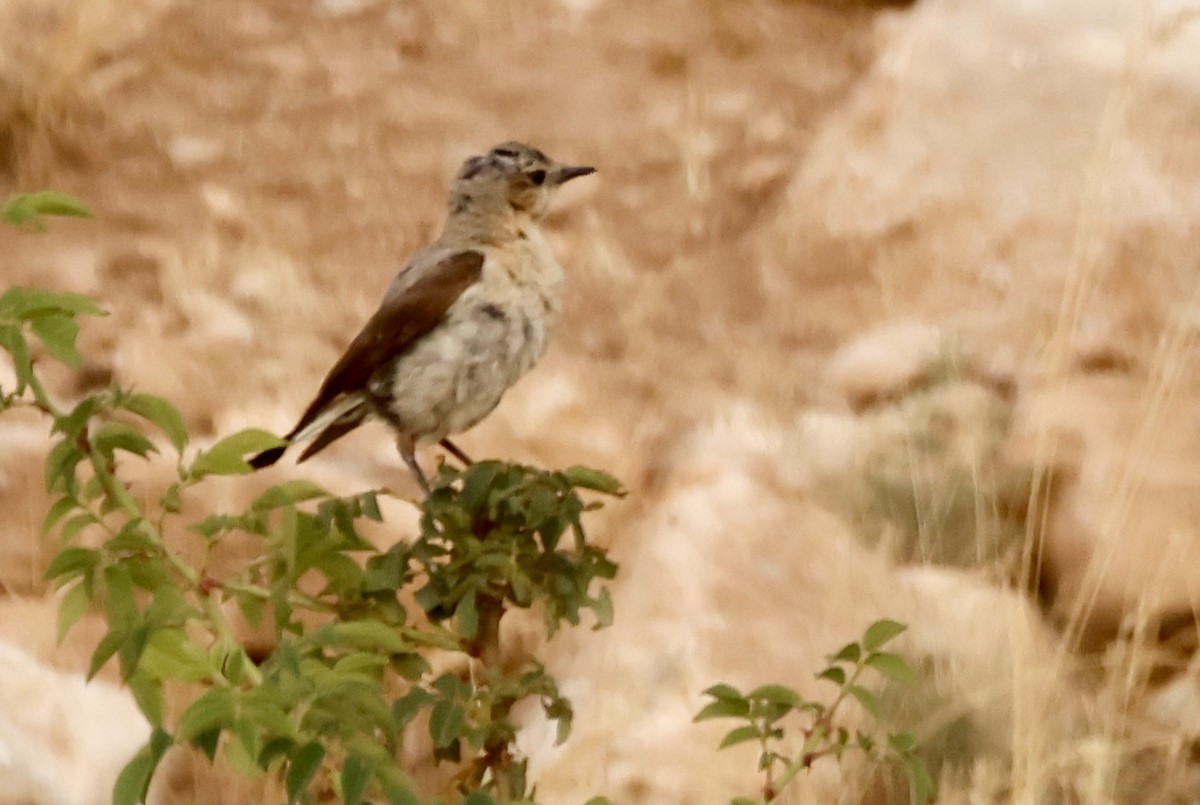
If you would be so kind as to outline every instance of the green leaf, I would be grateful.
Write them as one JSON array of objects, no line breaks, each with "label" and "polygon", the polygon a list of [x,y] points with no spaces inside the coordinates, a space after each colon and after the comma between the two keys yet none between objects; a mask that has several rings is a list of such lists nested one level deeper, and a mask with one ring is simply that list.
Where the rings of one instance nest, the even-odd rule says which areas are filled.
[{"label": "green leaf", "polygon": [[718,699],[705,706],[694,718],[694,723],[715,718],[744,717],[748,715],[750,710],[749,702],[744,700],[724,699]]},{"label": "green leaf", "polygon": [[128,632],[127,639],[123,641],[118,650],[122,681],[127,681],[131,675],[137,671],[143,653],[145,649],[153,627],[144,624],[137,626]]},{"label": "green leaf", "polygon": [[861,646],[857,643],[850,643],[845,646],[838,652],[828,658],[832,662],[844,661],[851,663],[857,663],[861,656]]},{"label": "green leaf", "polygon": [[171,513],[179,513],[182,509],[182,491],[179,482],[170,484],[160,498],[160,504],[164,511]]},{"label": "green leaf", "polygon": [[362,515],[367,518],[375,522],[383,522],[383,516],[378,504],[378,494],[374,491],[370,491],[361,495]]},{"label": "green leaf", "polygon": [[444,619],[449,613],[442,606],[442,592],[431,584],[427,584],[414,594],[414,600],[434,620]]},{"label": "green leaf", "polygon": [[71,547],[61,551],[52,559],[45,573],[46,579],[53,580],[64,576],[70,577],[95,568],[100,562],[100,552],[94,549],[79,547]]},{"label": "green leaf", "polygon": [[768,684],[755,689],[747,694],[746,698],[750,700],[759,700],[788,707],[796,707],[801,703],[802,699],[796,691],[778,684]]},{"label": "green leaf", "polygon": [[196,458],[189,471],[193,478],[201,478],[208,475],[239,475],[249,473],[252,469],[243,457],[248,454],[286,445],[284,440],[264,430],[252,428],[240,431],[219,441],[206,451],[202,451]]},{"label": "green leaf", "polygon": [[286,786],[289,802],[296,802],[307,788],[324,759],[326,751],[323,745],[316,741],[312,741],[296,750],[289,756],[289,767],[286,777]]},{"label": "green leaf", "polygon": [[564,471],[563,475],[572,486],[591,490],[614,496],[624,496],[627,492],[616,478],[604,472],[579,465],[575,465]]},{"label": "green leaf", "polygon": [[909,752],[916,748],[918,742],[915,736],[909,732],[899,732],[888,736],[888,744],[890,748],[898,753],[904,753]]},{"label": "green leaf", "polygon": [[392,666],[402,678],[411,681],[416,681],[426,674],[431,673],[432,669],[427,660],[419,654],[413,653],[412,654],[392,656]]},{"label": "green leaf", "polygon": [[[296,726],[283,709],[284,703],[274,700],[278,698],[278,689],[273,690],[267,685],[246,695],[242,699],[238,722],[235,722],[234,729],[243,730],[248,727],[259,735],[263,741],[273,742],[283,741],[284,745],[277,754],[283,755],[290,751],[297,733]],[[258,750],[262,753],[267,752],[268,747],[264,745]],[[266,697],[272,700],[265,701]],[[291,706],[291,702],[286,703]]]},{"label": "green leaf", "polygon": [[257,761],[262,745],[262,736],[268,730],[249,719],[242,716],[229,728],[231,739],[225,743],[226,757],[231,765],[238,773],[248,777],[258,777],[261,770]]},{"label": "green leaf", "polygon": [[285,756],[294,749],[295,741],[288,737],[275,737],[264,744],[256,761],[261,769],[266,770],[279,758]]},{"label": "green leaf", "polygon": [[392,805],[422,805],[421,800],[415,792],[410,789],[407,785],[399,781],[383,780],[382,783],[387,801]]},{"label": "green leaf", "polygon": [[322,487],[310,481],[297,479],[269,488],[251,504],[251,510],[258,512],[264,512],[310,499],[320,497],[326,497],[330,494]]},{"label": "green leaf", "polygon": [[435,747],[440,749],[448,747],[456,741],[462,734],[465,715],[463,708],[459,703],[451,700],[442,700],[435,705],[430,716],[429,728]]},{"label": "green leaf", "polygon": [[557,722],[554,746],[560,746],[568,739],[573,726],[574,712],[569,700],[562,698],[558,698],[544,708],[547,717]]},{"label": "green leaf", "polygon": [[16,195],[9,200],[0,212],[0,219],[14,225],[43,229],[44,225],[40,220],[42,216],[52,216],[86,218],[92,218],[92,212],[77,198],[69,194],[57,191],[40,191],[32,193]]},{"label": "green leaf", "polygon": [[[105,547],[110,555],[124,555],[137,554],[140,561],[124,564],[131,574],[137,573],[140,578],[145,578],[148,571],[152,574],[155,564],[154,560],[160,555],[162,547],[146,520],[128,520],[118,533],[108,541]],[[153,586],[146,586],[145,589],[153,589]]]},{"label": "green leaf", "polygon": [[157,451],[152,442],[137,429],[127,424],[113,422],[107,423],[96,429],[91,438],[92,446],[106,456],[111,458],[115,450],[121,450],[142,457]]},{"label": "green leaf", "polygon": [[108,314],[94,302],[84,295],[68,292],[57,292],[15,287],[0,295],[0,312],[21,319],[27,319],[40,312],[58,311],[68,313],[101,316]]},{"label": "green leaf", "polygon": [[60,536],[61,541],[65,543],[71,542],[78,532],[89,526],[98,524],[102,521],[89,511],[84,511],[69,518],[64,524],[61,529]]},{"label": "green leaf", "polygon": [[43,536],[49,533],[56,523],[69,512],[75,509],[78,505],[77,501],[68,495],[60,498],[51,506],[43,520],[41,531]]},{"label": "green leaf", "polygon": [[614,620],[614,615],[613,606],[610,594],[608,588],[603,588],[595,599],[592,600],[591,606],[596,618],[596,623],[593,629],[599,629],[611,626]]},{"label": "green leaf", "polygon": [[906,625],[890,620],[885,619],[873,623],[864,634],[862,642],[864,648],[869,652],[875,651],[907,629]]},{"label": "green leaf", "polygon": [[364,619],[333,625],[333,635],[339,644],[368,651],[384,651],[390,654],[404,653],[412,648],[392,627],[380,621]]},{"label": "green leaf", "polygon": [[459,602],[456,608],[455,613],[459,634],[468,641],[474,640],[478,632],[479,616],[476,604],[476,593],[472,590],[465,595]]},{"label": "green leaf", "polygon": [[814,713],[815,715],[819,717],[824,714],[826,709],[825,705],[819,702],[811,701],[804,701],[796,709],[800,711],[806,711]]},{"label": "green leaf", "polygon": [[880,711],[878,701],[874,694],[858,685],[851,685],[845,688],[847,693],[854,697],[871,716],[877,720],[880,718]]},{"label": "green leaf", "polygon": [[82,581],[74,585],[59,602],[57,618],[57,640],[60,644],[71,628],[82,616],[90,604],[90,598],[87,587]]},{"label": "green leaf", "polygon": [[110,631],[101,639],[90,660],[86,677],[89,681],[118,650],[127,638],[127,634],[116,631]]},{"label": "green leaf", "polygon": [[467,468],[463,473],[463,487],[457,498],[458,505],[472,516],[476,515],[486,503],[489,494],[502,467],[501,463],[496,461],[479,461]]},{"label": "green leaf", "polygon": [[86,434],[89,424],[92,419],[108,412],[113,408],[112,402],[108,397],[108,392],[97,392],[87,395],[80,399],[72,409],[64,416],[56,419],[53,428],[53,432],[62,433],[65,439],[73,443],[78,444],[81,435]]},{"label": "green leaf", "polygon": [[75,470],[77,466],[84,458],[84,454],[74,440],[65,439],[56,443],[51,449],[44,466],[44,474],[47,491],[73,493],[75,486]]},{"label": "green leaf", "polygon": [[136,393],[127,395],[122,401],[123,407],[158,427],[168,438],[177,452],[181,452],[188,441],[188,432],[182,416],[175,406],[163,398],[148,394]]},{"label": "green leaf", "polygon": [[724,748],[749,741],[753,740],[757,740],[761,737],[757,727],[751,726],[743,726],[734,729],[727,733],[720,743],[718,748]]},{"label": "green leaf", "polygon": [[352,753],[347,756],[343,767],[341,776],[343,805],[358,805],[362,802],[364,793],[374,773],[375,762]]},{"label": "green leaf", "polygon": [[841,668],[834,666],[825,669],[815,676],[818,679],[826,679],[831,681],[840,686],[845,684],[847,677],[845,671]]},{"label": "green leaf", "polygon": [[469,794],[463,801],[463,805],[495,805],[495,800],[489,795],[482,791],[476,791]]},{"label": "green leaf", "polygon": [[158,628],[149,639],[139,664],[139,670],[160,680],[170,680],[192,683],[204,681],[213,675],[213,668],[205,650],[201,646],[189,639],[182,628]]},{"label": "green leaf", "polygon": [[727,700],[734,700],[741,701],[745,699],[743,695],[739,690],[728,684],[721,683],[706,689],[703,693],[718,699]]},{"label": "green leaf", "polygon": [[916,683],[918,678],[916,671],[901,656],[888,652],[877,652],[869,655],[865,661],[865,665],[875,669],[892,679],[906,685],[912,685]]},{"label": "green leaf", "polygon": [[191,743],[202,752],[211,761],[215,760],[216,753],[219,745],[222,729],[215,727],[207,731],[199,734],[191,738]]},{"label": "green leaf", "polygon": [[79,326],[70,315],[54,312],[49,312],[32,319],[31,326],[33,331],[53,355],[62,362],[73,368],[79,368],[83,361],[76,347]]},{"label": "green leaf", "polygon": [[933,798],[936,793],[937,786],[924,761],[916,752],[916,739],[910,733],[900,733],[889,737],[888,741],[890,746],[897,754],[903,766],[908,781],[911,805],[927,805]]},{"label": "green leaf", "polygon": [[161,727],[163,719],[164,700],[162,686],[160,682],[143,673],[135,673],[125,682],[133,696],[140,710],[152,726]]},{"label": "green leaf", "polygon": [[134,596],[134,587],[128,570],[117,564],[103,569],[105,613],[111,629],[118,630],[130,630],[136,623],[139,615]]},{"label": "green leaf", "polygon": [[190,704],[180,717],[176,734],[178,740],[192,742],[209,732],[228,726],[233,722],[234,712],[234,703],[233,694],[230,690],[222,688],[211,688]]},{"label": "green leaf", "polygon": [[236,601],[243,615],[251,626],[257,628],[261,625],[263,613],[266,603],[264,597],[255,593],[255,591],[240,591],[235,594]]},{"label": "green leaf", "polygon": [[33,374],[32,365],[24,335],[19,326],[15,325],[0,326],[0,344],[11,356],[17,380],[17,386],[14,393],[21,396],[34,378]]},{"label": "green leaf", "polygon": [[908,778],[910,791],[910,800],[913,805],[926,805],[932,801],[937,791],[937,785],[926,766],[921,760],[914,758],[906,758],[904,764],[906,774]]},{"label": "green leaf", "polygon": [[144,800],[153,774],[160,760],[172,743],[172,736],[161,728],[154,728],[149,741],[122,770],[114,786],[113,793],[113,805],[136,805]]},{"label": "green leaf", "polygon": [[367,652],[353,652],[343,656],[336,661],[332,668],[335,674],[365,674],[373,677],[378,676],[382,668],[389,664],[389,658],[379,654]]},{"label": "green leaf", "polygon": [[422,688],[413,688],[409,693],[395,701],[392,708],[393,718],[397,729],[401,729],[425,706],[435,701],[435,696]]}]

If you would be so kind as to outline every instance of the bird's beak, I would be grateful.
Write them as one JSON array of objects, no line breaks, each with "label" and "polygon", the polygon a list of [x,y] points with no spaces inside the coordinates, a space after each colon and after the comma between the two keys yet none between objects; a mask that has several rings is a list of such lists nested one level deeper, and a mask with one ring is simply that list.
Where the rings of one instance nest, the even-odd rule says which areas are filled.
[{"label": "bird's beak", "polygon": [[595,167],[585,166],[561,166],[553,173],[555,184],[560,185],[575,178],[592,174],[596,172]]}]

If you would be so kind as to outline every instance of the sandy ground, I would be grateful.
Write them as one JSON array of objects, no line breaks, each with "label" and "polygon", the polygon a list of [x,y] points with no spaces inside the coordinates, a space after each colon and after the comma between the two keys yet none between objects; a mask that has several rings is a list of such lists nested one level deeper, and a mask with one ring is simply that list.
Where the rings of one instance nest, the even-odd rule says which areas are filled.
[{"label": "sandy ground", "polygon": [[[921,726],[947,760],[944,802],[1187,802],[1200,798],[1187,753],[1199,731],[1195,666],[1200,459],[1195,333],[1200,320],[1199,76],[1196,9],[1188,4],[927,2],[892,8],[845,3],[589,0],[430,3],[375,0],[10,0],[0,11],[0,194],[46,187],[72,191],[94,207],[96,220],[55,223],[48,237],[0,231],[0,281],[93,294],[113,313],[84,330],[85,372],[46,369],[63,397],[116,380],[173,399],[203,441],[250,425],[285,431],[407,255],[437,234],[448,180],[463,158],[512,137],[600,171],[563,191],[547,230],[570,279],[565,317],[549,355],[462,444],[468,452],[552,465],[593,464],[621,476],[635,493],[601,517],[593,533],[623,561],[614,629],[559,639],[546,650],[579,713],[572,743],[550,752],[534,723],[524,738],[546,802],[720,802],[754,789],[753,759],[712,750],[720,734],[688,723],[712,682],[807,684],[824,655],[883,614],[911,623],[910,652],[930,659],[943,708]],[[42,601],[49,546],[40,541],[42,435],[35,422],[0,425],[0,577],[12,608]],[[409,483],[388,441],[377,430],[347,438],[311,464],[222,490],[214,508],[233,506],[269,480],[306,474],[339,491]],[[0,635],[62,669],[79,669],[87,641],[52,649],[53,618],[0,617]],[[818,769],[793,801],[891,801],[831,769]],[[184,772],[162,801],[217,801],[219,789]],[[1018,591],[1036,553],[1046,572],[1029,596]]]}]

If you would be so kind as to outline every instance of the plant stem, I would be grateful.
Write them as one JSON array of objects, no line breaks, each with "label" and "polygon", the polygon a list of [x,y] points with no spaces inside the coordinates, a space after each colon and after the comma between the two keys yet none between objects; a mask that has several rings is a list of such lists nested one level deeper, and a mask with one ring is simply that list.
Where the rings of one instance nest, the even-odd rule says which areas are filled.
[{"label": "plant stem", "polygon": [[[499,629],[504,610],[504,599],[481,593],[477,598],[478,626],[476,636],[469,646],[469,653],[494,675],[500,675],[500,640]],[[512,759],[507,741],[500,741],[484,748],[483,764],[486,770],[490,770],[492,779],[499,802],[506,803],[512,800],[514,796],[523,796],[524,791],[516,792],[511,790],[509,771]],[[507,720],[511,707],[511,702],[502,700],[493,704],[492,722]]]},{"label": "plant stem", "polygon": [[504,613],[504,605],[502,599],[481,593],[477,598],[478,622],[478,631],[469,648],[470,654],[481,662],[485,667],[498,670],[500,658],[500,648],[499,631],[500,621]]},{"label": "plant stem", "polygon": [[820,742],[825,740],[830,733],[834,713],[848,696],[847,690],[855,684],[866,667],[860,660],[856,665],[848,680],[843,684],[838,695],[832,703],[817,720],[797,757],[789,763],[777,782],[777,790],[782,790],[801,771],[810,767],[813,761],[826,753],[822,751],[813,751]]}]

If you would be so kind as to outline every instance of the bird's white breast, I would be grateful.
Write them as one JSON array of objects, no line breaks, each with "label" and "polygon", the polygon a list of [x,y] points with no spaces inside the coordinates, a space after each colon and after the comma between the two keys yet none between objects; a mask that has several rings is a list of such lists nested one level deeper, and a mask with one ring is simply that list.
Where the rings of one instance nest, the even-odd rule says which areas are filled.
[{"label": "bird's white breast", "polygon": [[536,229],[531,236],[501,248],[487,248],[481,280],[466,290],[448,311],[445,319],[398,360],[388,389],[376,390],[391,398],[389,409],[401,426],[422,442],[432,442],[470,428],[494,409],[507,389],[532,367],[544,353],[562,304],[563,271]]}]

